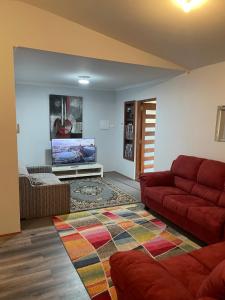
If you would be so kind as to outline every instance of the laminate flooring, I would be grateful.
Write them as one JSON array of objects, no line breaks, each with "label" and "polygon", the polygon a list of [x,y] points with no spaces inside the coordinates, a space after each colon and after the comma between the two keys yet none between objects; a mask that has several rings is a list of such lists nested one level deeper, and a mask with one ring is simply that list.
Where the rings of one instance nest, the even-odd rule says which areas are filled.
[{"label": "laminate flooring", "polygon": [[[89,297],[60,240],[50,218],[35,219],[22,221],[22,232],[18,234],[8,236],[0,237],[0,299],[11,300],[43,299],[68,300],[89,300]],[[103,175],[110,180],[121,189],[140,200],[140,192],[139,183],[115,172],[108,172]]]}]

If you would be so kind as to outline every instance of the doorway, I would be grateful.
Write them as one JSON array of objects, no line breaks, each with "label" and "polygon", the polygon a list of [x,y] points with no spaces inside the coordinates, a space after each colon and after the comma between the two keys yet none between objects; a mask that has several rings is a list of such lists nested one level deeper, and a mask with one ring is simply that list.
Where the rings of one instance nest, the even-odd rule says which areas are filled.
[{"label": "doorway", "polygon": [[145,173],[154,172],[155,144],[155,138],[156,116],[156,98],[152,99],[144,100],[137,102],[137,128],[136,151],[136,179],[137,181],[141,173]]}]

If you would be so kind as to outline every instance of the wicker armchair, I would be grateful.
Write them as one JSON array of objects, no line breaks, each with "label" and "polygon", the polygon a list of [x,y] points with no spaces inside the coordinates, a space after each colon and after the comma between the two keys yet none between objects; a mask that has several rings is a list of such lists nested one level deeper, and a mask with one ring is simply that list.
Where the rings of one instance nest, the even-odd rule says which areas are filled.
[{"label": "wicker armchair", "polygon": [[[50,166],[39,166],[35,167],[27,167],[28,174],[20,174],[19,179],[20,203],[20,209],[21,219],[26,219],[57,215],[60,214],[65,214],[70,212],[70,185],[67,183],[62,183],[52,174],[52,170]],[[30,176],[37,175],[41,173],[46,176],[54,179],[55,183],[54,182],[50,184],[46,183],[39,185],[35,185],[33,184]]]}]

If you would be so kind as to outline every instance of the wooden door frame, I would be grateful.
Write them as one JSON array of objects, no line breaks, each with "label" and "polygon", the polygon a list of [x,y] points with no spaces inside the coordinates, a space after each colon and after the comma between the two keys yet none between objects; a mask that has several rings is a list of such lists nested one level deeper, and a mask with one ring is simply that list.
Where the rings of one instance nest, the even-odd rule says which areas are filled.
[{"label": "wooden door frame", "polygon": [[136,137],[135,142],[136,150],[135,169],[135,180],[138,181],[139,181],[140,169],[142,168],[140,167],[141,161],[141,154],[140,139],[142,135],[142,116],[141,111],[142,113],[141,107],[142,103],[144,103],[150,101],[155,101],[158,99],[154,98],[149,98],[151,99],[139,100],[137,101],[136,112]]}]

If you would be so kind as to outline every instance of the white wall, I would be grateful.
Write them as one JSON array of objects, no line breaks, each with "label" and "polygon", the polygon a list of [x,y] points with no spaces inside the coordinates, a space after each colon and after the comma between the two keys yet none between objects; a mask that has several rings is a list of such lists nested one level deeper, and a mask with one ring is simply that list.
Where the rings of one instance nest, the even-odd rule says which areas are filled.
[{"label": "white wall", "polygon": [[[225,62],[219,64],[208,66],[177,77],[155,87],[144,85],[117,92],[115,97],[114,93],[101,91],[43,87],[24,85],[17,85],[16,91],[17,99],[17,118],[21,128],[21,132],[18,136],[19,159],[28,164],[34,164],[45,163],[45,149],[49,149],[49,115],[48,98],[50,93],[83,96],[84,100],[84,136],[95,136],[98,148],[98,161],[103,163],[106,171],[115,170],[131,178],[135,178],[135,163],[123,159],[123,133],[124,101],[157,98],[157,118],[156,137],[155,170],[161,170],[168,169],[173,159],[180,154],[195,155],[225,161],[225,143],[214,142],[217,105],[225,105]],[[116,127],[105,131],[99,129],[99,119],[108,119]]]},{"label": "white wall", "polygon": [[135,171],[135,164],[123,159],[122,154],[123,125],[121,125],[123,121],[123,102],[129,100],[141,100],[157,97],[157,116],[156,139],[155,166],[155,170],[164,170],[169,168],[173,159],[174,159],[180,154],[194,155],[218,160],[225,161],[225,143],[214,141],[217,107],[219,105],[225,105],[225,62],[197,69],[188,74],[179,76],[155,87],[142,86],[138,88],[133,88],[118,92],[116,96],[117,102],[116,131],[116,135],[120,142],[116,144],[116,170],[130,177],[134,177]]},{"label": "white wall", "polygon": [[58,94],[76,96],[83,96],[83,137],[96,137],[97,153],[98,162],[103,164],[105,172],[114,170],[114,162],[111,158],[113,153],[114,141],[114,135],[115,129],[111,128],[108,130],[101,130],[99,124],[100,120],[109,120],[113,126],[115,123],[115,97],[113,92],[82,89],[77,89],[62,87],[52,87],[23,84],[16,84],[16,91],[17,122],[20,124],[20,134],[18,134],[18,150],[19,160],[27,165],[31,165],[46,164],[46,150],[50,149],[49,128],[49,94]]}]

